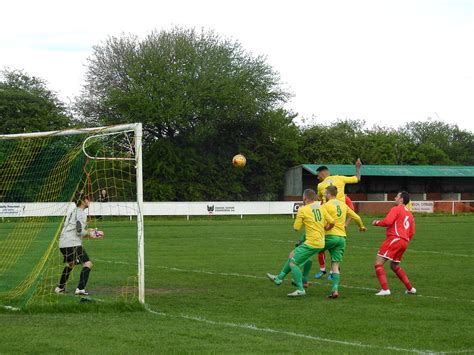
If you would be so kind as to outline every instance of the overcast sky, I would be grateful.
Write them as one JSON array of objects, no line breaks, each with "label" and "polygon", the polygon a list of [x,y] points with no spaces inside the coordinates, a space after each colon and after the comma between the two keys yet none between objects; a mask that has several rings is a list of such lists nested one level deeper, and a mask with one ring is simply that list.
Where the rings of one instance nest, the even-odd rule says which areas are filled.
[{"label": "overcast sky", "polygon": [[282,82],[295,96],[287,106],[299,114],[299,119],[305,117],[327,122],[340,118],[364,119],[370,125],[375,123],[397,126],[411,120],[442,119],[474,132],[474,0],[376,0],[372,1],[360,0],[339,1],[335,0],[237,0],[134,0],[28,1],[17,0],[2,2],[0,17],[0,67],[23,69],[30,74],[47,80],[50,87],[65,101],[79,94],[85,70],[86,58],[92,54],[92,46],[98,44],[109,36],[128,32],[143,36],[155,29],[168,29],[175,25],[212,29],[224,36],[240,41],[244,47],[255,54],[266,55],[270,64],[281,74]]}]

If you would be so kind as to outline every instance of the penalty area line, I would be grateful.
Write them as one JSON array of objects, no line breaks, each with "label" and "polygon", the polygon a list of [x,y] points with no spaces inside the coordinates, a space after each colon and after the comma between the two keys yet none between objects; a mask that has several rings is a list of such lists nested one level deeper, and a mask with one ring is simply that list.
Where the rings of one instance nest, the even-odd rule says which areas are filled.
[{"label": "penalty area line", "polygon": [[463,350],[451,352],[437,352],[432,350],[410,349],[402,348],[395,346],[383,346],[358,342],[354,342],[334,339],[325,338],[317,336],[298,333],[291,331],[273,329],[271,328],[259,327],[253,324],[245,324],[221,321],[216,321],[201,317],[182,314],[178,315],[169,314],[151,309],[149,305],[146,305],[146,310],[155,315],[172,318],[176,318],[190,320],[216,326],[242,329],[271,334],[285,335],[287,336],[301,338],[314,341],[355,347],[397,351],[400,352],[407,352],[421,354],[439,354],[468,352],[471,350]]}]

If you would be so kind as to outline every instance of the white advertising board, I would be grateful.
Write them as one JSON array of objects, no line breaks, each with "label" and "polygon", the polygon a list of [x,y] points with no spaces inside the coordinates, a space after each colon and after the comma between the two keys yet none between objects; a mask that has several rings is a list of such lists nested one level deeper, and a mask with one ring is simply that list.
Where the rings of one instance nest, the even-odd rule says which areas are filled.
[{"label": "white advertising board", "polygon": [[0,216],[17,216],[19,217],[24,215],[24,211],[25,207],[23,204],[9,203],[4,203],[0,204]]},{"label": "white advertising board", "polygon": [[[144,216],[168,216],[239,215],[261,215],[284,214],[288,215],[296,214],[298,209],[302,204],[301,202],[283,201],[261,202],[221,202],[212,201],[208,202],[144,202],[143,209]],[[5,217],[59,216],[64,216],[75,207],[73,203],[0,203],[0,218]],[[93,216],[107,215],[118,216],[136,216],[138,211],[137,203],[133,202],[118,202],[98,203],[91,203],[88,213]],[[413,212],[434,213],[434,201],[413,201]]]},{"label": "white advertising board", "polygon": [[413,212],[429,213],[433,213],[434,211],[434,202],[432,201],[414,201],[412,202],[413,206]]}]

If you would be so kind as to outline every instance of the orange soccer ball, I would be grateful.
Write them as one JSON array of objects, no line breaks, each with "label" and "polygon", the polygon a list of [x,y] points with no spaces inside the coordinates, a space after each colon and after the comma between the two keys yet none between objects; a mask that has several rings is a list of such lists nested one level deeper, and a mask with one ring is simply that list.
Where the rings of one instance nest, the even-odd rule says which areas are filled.
[{"label": "orange soccer ball", "polygon": [[245,156],[241,154],[238,154],[234,156],[232,160],[232,163],[234,167],[241,168],[245,167],[246,163],[246,160]]}]

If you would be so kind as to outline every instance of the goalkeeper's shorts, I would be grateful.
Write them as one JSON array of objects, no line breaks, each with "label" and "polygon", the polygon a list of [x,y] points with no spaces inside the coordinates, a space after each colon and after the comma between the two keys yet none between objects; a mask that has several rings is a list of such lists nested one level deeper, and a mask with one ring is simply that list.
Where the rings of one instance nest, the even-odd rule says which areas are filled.
[{"label": "goalkeeper's shorts", "polygon": [[76,246],[72,247],[60,248],[61,253],[62,253],[64,258],[63,261],[65,263],[69,263],[73,262],[76,264],[82,264],[90,260],[85,250],[82,246]]}]

